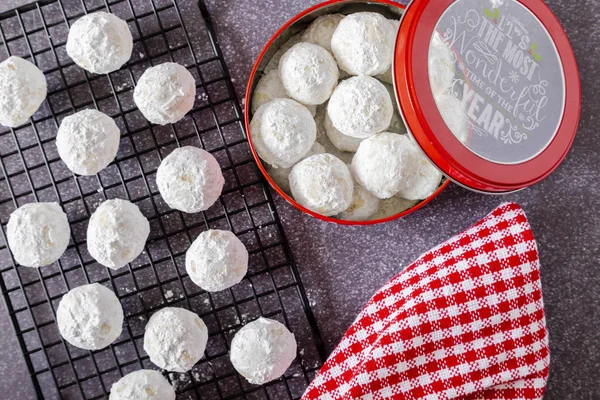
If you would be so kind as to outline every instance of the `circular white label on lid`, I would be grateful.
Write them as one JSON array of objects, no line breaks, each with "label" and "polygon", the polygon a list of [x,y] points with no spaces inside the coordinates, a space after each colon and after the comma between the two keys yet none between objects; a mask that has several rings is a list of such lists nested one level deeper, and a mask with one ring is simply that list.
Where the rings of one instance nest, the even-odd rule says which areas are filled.
[{"label": "circular white label on lid", "polygon": [[456,0],[448,8],[439,20],[432,36],[429,49],[428,69],[431,87],[437,107],[450,130],[472,152],[489,161],[501,164],[519,164],[536,157],[551,143],[559,128],[565,107],[565,83],[564,74],[558,52],[547,30],[533,13],[516,0]]}]

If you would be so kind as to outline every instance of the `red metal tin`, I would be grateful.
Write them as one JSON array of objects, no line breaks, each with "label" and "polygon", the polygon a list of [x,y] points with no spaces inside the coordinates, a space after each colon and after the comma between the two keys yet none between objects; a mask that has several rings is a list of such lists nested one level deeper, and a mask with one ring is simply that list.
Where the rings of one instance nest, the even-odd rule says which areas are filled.
[{"label": "red metal tin", "polygon": [[386,222],[403,217],[423,207],[440,194],[450,183],[447,179],[433,195],[402,213],[380,220],[358,221],[347,221],[321,215],[305,208],[278,187],[266,170],[255,149],[250,132],[252,94],[268,55],[282,44],[280,39],[290,30],[299,24],[308,23],[318,16],[335,12],[340,6],[355,5],[366,9],[382,7],[403,12],[397,40],[393,67],[395,89],[401,113],[409,132],[434,164],[451,180],[472,190],[488,193],[505,193],[525,188],[542,180],[558,167],[570,149],[578,126],[581,98],[578,71],[574,55],[565,33],[555,17],[542,0],[518,0],[542,22],[557,49],[564,72],[565,86],[565,109],[558,131],[542,152],[526,162],[515,164],[498,164],[480,157],[472,152],[455,137],[447,126],[437,108],[429,83],[428,68],[428,43],[439,19],[445,11],[455,0],[414,0],[408,8],[390,0],[328,0],[304,11],[292,18],[277,31],[266,44],[257,59],[251,72],[246,92],[245,115],[245,125],[251,150],[261,172],[275,191],[296,208],[318,219],[344,225],[371,225]]},{"label": "red metal tin", "polygon": [[261,72],[260,67],[264,61],[265,56],[269,53],[274,43],[279,38],[292,26],[305,18],[309,18],[314,14],[324,10],[323,15],[328,8],[341,4],[364,4],[366,8],[370,5],[374,5],[390,7],[394,9],[404,11],[406,7],[402,5],[389,0],[381,0],[365,2],[348,0],[329,0],[314,6],[302,12],[291,19],[278,30],[265,45],[258,57],[251,72],[246,91],[246,100],[244,109],[245,117],[245,126],[248,133],[248,138],[251,151],[261,172],[274,190],[288,202],[298,209],[318,219],[329,222],[345,225],[372,225],[391,221],[407,215],[423,207],[436,197],[449,185],[450,181],[445,180],[438,190],[427,199],[422,201],[413,207],[401,213],[384,219],[363,221],[347,221],[321,215],[309,210],[298,203],[281,189],[277,185],[269,175],[257,153],[252,141],[252,136],[250,131],[251,111],[251,100],[254,87]]}]

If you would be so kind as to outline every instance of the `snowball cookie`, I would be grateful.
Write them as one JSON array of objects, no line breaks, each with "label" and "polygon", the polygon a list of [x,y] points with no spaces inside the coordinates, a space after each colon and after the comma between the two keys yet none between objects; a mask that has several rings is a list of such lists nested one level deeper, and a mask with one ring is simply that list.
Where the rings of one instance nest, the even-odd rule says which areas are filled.
[{"label": "snowball cookie", "polygon": [[372,12],[358,12],[347,16],[341,20],[331,39],[331,48],[340,68],[353,75],[367,75],[372,76],[386,72],[391,67],[396,35],[395,27],[382,15]]},{"label": "snowball cookie", "polygon": [[65,251],[69,243],[70,233],[70,226],[66,215],[61,208],[58,203],[30,203],[20,207],[11,214],[7,226],[7,242],[16,262],[20,265],[28,267],[38,267],[50,264],[58,260]]},{"label": "snowball cookie", "polygon": [[339,72],[337,64],[332,55],[322,47],[311,43],[302,42],[295,45],[284,54],[279,63],[279,74],[282,83],[289,96],[295,100],[304,104],[313,105],[318,105],[322,104],[329,99],[339,79]]},{"label": "snowball cookie", "polygon": [[206,325],[199,316],[192,312],[182,308],[166,307],[153,314],[145,328],[144,343],[144,349],[149,356],[151,361],[160,368],[175,372],[188,372],[203,356],[208,339],[208,331]]},{"label": "snowball cookie", "polygon": [[382,200],[380,201],[378,210],[376,212],[371,218],[371,220],[378,220],[394,216],[399,214],[415,206],[419,201],[412,201],[408,200],[398,197],[391,197],[393,198]]},{"label": "snowball cookie", "polygon": [[335,128],[332,124],[329,116],[326,116],[324,124],[325,130],[328,137],[331,142],[338,150],[346,152],[356,152],[360,144],[364,139],[357,138],[345,135]]},{"label": "snowball cookie", "polygon": [[387,20],[392,26],[395,32],[394,41],[392,47],[392,64],[389,69],[385,72],[381,74],[374,76],[381,81],[391,85],[393,85],[393,61],[395,49],[395,43],[396,37],[400,27],[400,20]]},{"label": "snowball cookie", "polygon": [[137,206],[125,200],[115,199],[103,202],[91,216],[87,231],[87,247],[91,256],[102,265],[112,269],[118,269],[131,262],[140,255],[143,250],[150,231],[149,223]]},{"label": "snowball cookie", "polygon": [[163,159],[157,171],[156,180],[159,191],[164,200],[171,208],[188,213],[193,213],[207,210],[218,200],[224,185],[224,178],[218,162],[213,155],[202,149],[191,146],[186,146],[175,150]]},{"label": "snowball cookie", "polygon": [[412,178],[409,185],[400,190],[396,195],[408,200],[422,200],[427,198],[433,194],[438,188],[441,182],[443,175],[429,160],[425,155],[417,146],[414,142],[410,141],[410,144],[418,161],[416,174]]},{"label": "snowball cookie", "polygon": [[275,69],[268,72],[259,80],[253,92],[251,108],[253,114],[263,105],[277,98],[289,98],[289,97],[280,79],[278,70]]},{"label": "snowball cookie", "polygon": [[0,64],[0,124],[9,127],[16,127],[23,124],[37,111],[41,104],[45,100],[47,93],[47,85],[45,77],[41,70],[36,66],[30,62],[19,57],[12,56]]},{"label": "snowball cookie", "polygon": [[331,52],[331,41],[333,34],[341,20],[346,16],[342,14],[328,14],[317,18],[311,23],[302,35],[302,41],[321,46],[322,47]]},{"label": "snowball cookie", "polygon": [[117,70],[130,59],[133,47],[133,37],[125,21],[110,13],[100,11],[82,16],[70,28],[66,45],[67,53],[79,67],[96,74],[107,74]]},{"label": "snowball cookie", "polygon": [[391,197],[409,186],[414,175],[416,175],[419,167],[419,160],[409,139],[406,135],[399,135],[394,133],[387,132],[376,135],[362,142],[352,161],[351,169],[354,177],[359,184],[373,195],[381,199],[386,199]]},{"label": "snowball cookie", "polygon": [[461,100],[450,95],[439,95],[434,97],[439,111],[445,123],[457,139],[463,143],[467,143],[470,129],[470,121],[468,116],[466,107]]},{"label": "snowball cookie", "polygon": [[273,55],[271,59],[270,59],[265,67],[264,71],[268,72],[272,70],[278,70],[280,61],[285,52],[295,45],[303,41],[302,38],[302,33],[298,33],[287,40]]},{"label": "snowball cookie", "polygon": [[146,119],[152,123],[162,125],[174,123],[182,119],[192,108],[194,104],[196,92],[195,80],[191,73],[184,67],[176,63],[168,62],[147,69],[140,78],[134,90],[134,99],[135,103]]},{"label": "snowball cookie", "polygon": [[454,67],[458,58],[446,42],[445,44],[443,37],[436,31],[434,31],[429,48],[428,59],[428,68],[430,85],[434,96],[443,95],[450,86],[454,83],[455,73],[458,73],[459,69]]},{"label": "snowball cookie", "polygon": [[100,111],[88,109],[76,113],[63,119],[57,134],[56,143],[59,156],[71,171],[79,175],[94,175],[101,171],[113,161],[117,154],[120,141],[120,131],[114,120]]},{"label": "snowball cookie", "polygon": [[308,153],[315,142],[317,130],[315,120],[305,106],[291,99],[276,99],[259,108],[252,119],[250,127],[251,135],[254,146],[261,159],[275,168],[290,168],[299,161]]},{"label": "snowball cookie", "polygon": [[281,377],[296,357],[297,345],[294,335],[282,324],[275,320],[261,317],[241,328],[235,335],[231,343],[230,358],[234,368],[252,384],[262,384]]},{"label": "snowball cookie", "polygon": [[173,388],[159,371],[145,369],[132,372],[124,376],[112,385],[109,400],[176,400],[176,395]]},{"label": "snowball cookie", "polygon": [[394,110],[391,98],[385,86],[374,78],[366,76],[359,76],[350,78],[340,83],[334,92],[328,104],[328,115],[334,127],[347,136],[363,139],[385,130],[390,124]]},{"label": "snowball cookie", "polygon": [[351,174],[345,163],[338,158],[330,154],[319,154],[308,158],[295,165],[289,177],[290,186],[293,197],[299,203],[310,210],[325,216],[332,216],[346,210],[350,205],[352,201],[354,186]]},{"label": "snowball cookie", "polygon": [[369,220],[372,215],[378,210],[380,201],[379,199],[371,194],[355,182],[352,203],[348,208],[338,216],[341,220],[356,221],[362,221]]},{"label": "snowball cookie", "polygon": [[[254,90],[251,107],[252,113],[255,114],[259,107],[277,98],[290,98],[282,83],[277,69],[268,71],[263,77],[261,77]],[[306,106],[314,117],[316,113],[316,107],[315,105]]]},{"label": "snowball cookie", "polygon": [[76,347],[87,350],[97,350],[106,347],[116,340],[121,333],[124,318],[122,306],[114,292],[96,282],[74,288],[64,295],[60,301],[57,311],[57,323],[61,336],[68,342]]},{"label": "snowball cookie", "polygon": [[[291,193],[289,182],[289,175],[291,172],[292,168],[274,168],[267,165],[266,168],[268,173],[271,178],[280,189],[289,194]],[[323,146],[319,143],[315,142],[308,154],[303,158],[307,158],[313,155],[325,153],[327,152]]]},{"label": "snowball cookie", "polygon": [[241,281],[247,272],[249,255],[243,243],[231,231],[217,230],[208,230],[200,234],[192,244],[186,253],[185,263],[187,272],[194,283],[204,290],[210,292],[216,292],[230,288]]}]

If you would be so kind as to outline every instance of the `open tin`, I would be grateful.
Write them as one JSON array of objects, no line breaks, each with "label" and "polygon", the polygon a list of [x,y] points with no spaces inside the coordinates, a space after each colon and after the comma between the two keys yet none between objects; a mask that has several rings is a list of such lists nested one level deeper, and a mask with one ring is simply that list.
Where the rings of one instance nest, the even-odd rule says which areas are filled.
[{"label": "open tin", "polygon": [[[369,225],[396,219],[415,211],[433,199],[452,181],[471,190],[491,194],[509,193],[535,184],[553,172],[566,156],[573,142],[579,121],[581,96],[577,64],[566,35],[559,22],[542,0],[415,0],[407,7],[388,0],[365,1],[349,0],[330,0],[303,11],[283,25],[267,43],[258,58],[251,73],[246,93],[245,120],[252,152],[262,173],[277,192],[298,209],[325,221],[351,225]],[[317,17],[334,13],[349,14],[360,11],[377,12],[391,19],[401,19],[392,69],[397,103],[408,132],[430,160],[447,178],[435,193],[406,211],[384,219],[355,222],[322,216],[303,207],[277,186],[263,165],[252,143],[250,128],[252,94],[268,62],[287,40],[304,29]]]}]

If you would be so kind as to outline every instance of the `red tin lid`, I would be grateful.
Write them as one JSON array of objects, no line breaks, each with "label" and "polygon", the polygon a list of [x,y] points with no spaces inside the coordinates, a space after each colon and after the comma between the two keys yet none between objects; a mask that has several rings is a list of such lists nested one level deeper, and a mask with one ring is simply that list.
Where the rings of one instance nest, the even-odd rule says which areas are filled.
[{"label": "red tin lid", "polygon": [[401,111],[409,132],[435,165],[454,181],[470,189],[490,193],[502,193],[522,189],[542,180],[558,167],[570,149],[578,126],[581,102],[579,76],[575,58],[565,33],[557,19],[542,0],[414,0],[405,12],[397,40],[394,61],[394,80]]}]

